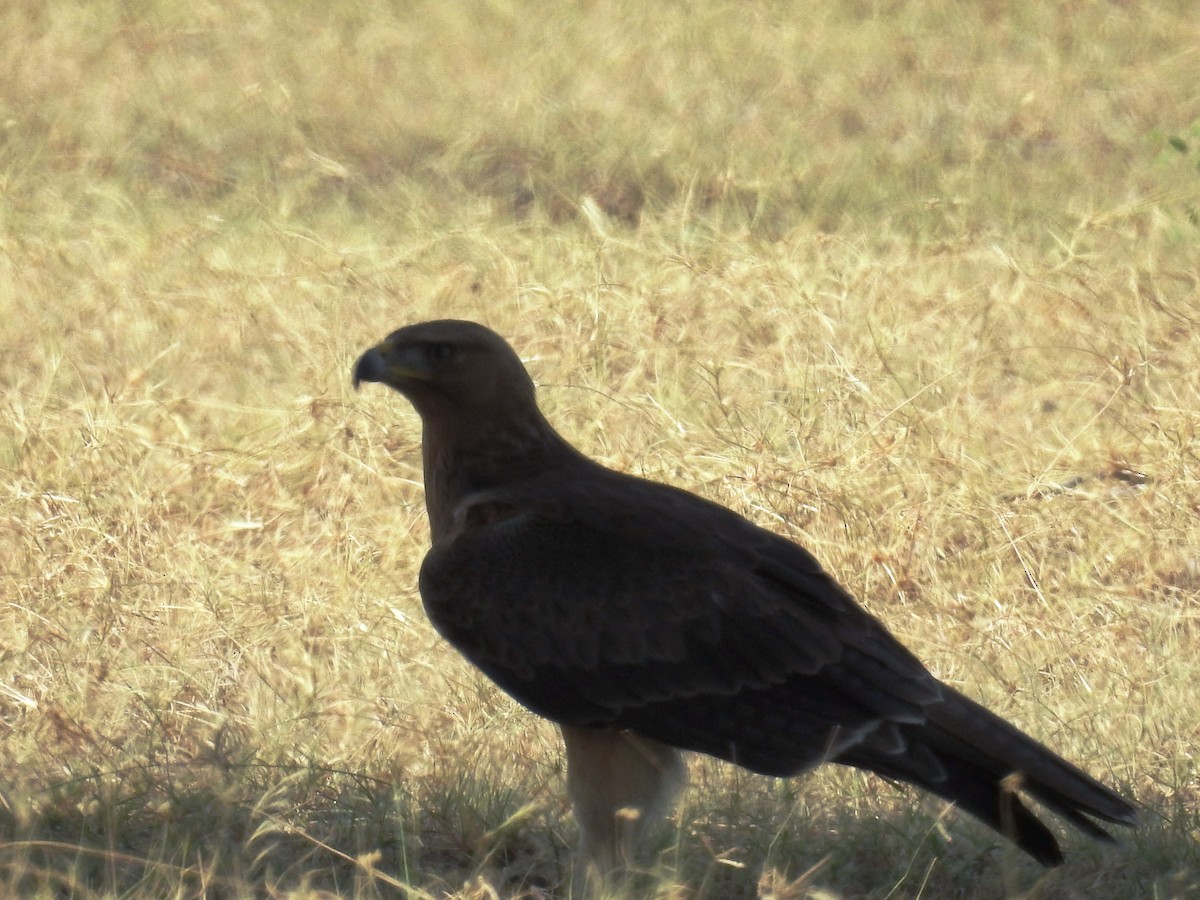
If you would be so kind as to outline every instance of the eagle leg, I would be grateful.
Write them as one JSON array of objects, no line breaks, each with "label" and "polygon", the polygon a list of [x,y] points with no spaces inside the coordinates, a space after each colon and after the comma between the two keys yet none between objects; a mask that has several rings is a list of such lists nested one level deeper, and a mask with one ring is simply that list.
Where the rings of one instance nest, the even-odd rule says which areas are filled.
[{"label": "eagle leg", "polygon": [[601,893],[614,887],[633,864],[640,841],[650,827],[669,813],[674,800],[686,780],[686,769],[680,751],[630,731],[583,727],[561,726],[567,757],[567,786],[581,835],[573,894],[586,896],[593,885]]}]

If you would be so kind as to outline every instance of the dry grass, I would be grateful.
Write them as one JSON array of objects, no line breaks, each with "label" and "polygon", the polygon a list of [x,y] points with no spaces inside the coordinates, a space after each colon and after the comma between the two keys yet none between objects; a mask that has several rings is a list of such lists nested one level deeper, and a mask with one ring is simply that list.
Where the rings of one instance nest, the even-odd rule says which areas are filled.
[{"label": "dry grass", "polygon": [[421,615],[414,574],[426,544],[414,415],[397,396],[348,390],[354,354],[398,324],[447,314],[488,321],[526,354],[550,417],[583,449],[614,466],[692,487],[809,546],[937,672],[1145,804],[1145,824],[1114,851],[1070,841],[1068,866],[1045,874],[939,804],[856,774],[832,771],[777,784],[701,760],[649,892],[662,897],[1179,897],[1199,894],[1200,564],[1200,227],[1200,32],[1191,3],[1014,4],[1004,12],[946,3],[704,4],[172,3],[15,0],[0,7],[0,757],[0,894],[40,897],[547,897],[567,878],[572,837],[554,731],[515,708],[439,642]]}]

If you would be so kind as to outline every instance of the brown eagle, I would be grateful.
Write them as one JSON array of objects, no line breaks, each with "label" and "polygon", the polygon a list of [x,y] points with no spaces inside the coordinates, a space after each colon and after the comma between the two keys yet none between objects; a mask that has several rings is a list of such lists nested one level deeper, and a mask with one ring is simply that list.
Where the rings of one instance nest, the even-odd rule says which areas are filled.
[{"label": "brown eagle", "polygon": [[645,826],[667,812],[685,776],[680,750],[709,754],[762,774],[789,777],[826,762],[858,767],[929,790],[976,816],[1044,865],[1064,859],[1053,833],[1021,803],[1017,790],[1027,793],[1095,838],[1112,840],[1091,818],[1134,826],[1135,806],[1078,768],[936,678],[800,546],[692,493],[611,470],[586,458],[559,435],[538,410],[533,382],[513,349],[498,334],[473,322],[444,320],[402,327],[357,360],[352,381],[385,383],[408,398],[422,418],[424,481],[433,544],[420,569],[419,588],[428,617],[443,636],[519,703],[560,725],[566,746],[569,791],[581,831],[581,860],[603,879],[624,869]]}]

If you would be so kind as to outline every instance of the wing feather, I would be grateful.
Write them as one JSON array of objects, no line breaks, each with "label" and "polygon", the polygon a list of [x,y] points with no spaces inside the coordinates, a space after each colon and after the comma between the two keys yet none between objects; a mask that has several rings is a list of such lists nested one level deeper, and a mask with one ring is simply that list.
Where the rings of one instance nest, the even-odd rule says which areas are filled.
[{"label": "wing feather", "polygon": [[421,570],[421,591],[430,620],[455,646],[521,703],[561,724],[628,726],[666,743],[729,758],[758,771],[790,775],[858,741],[884,721],[923,722],[922,705],[941,697],[938,682],[800,548],[695,495],[602,470],[592,483],[542,494],[525,484],[520,498],[493,491],[467,498],[455,516],[460,525],[430,552]]}]

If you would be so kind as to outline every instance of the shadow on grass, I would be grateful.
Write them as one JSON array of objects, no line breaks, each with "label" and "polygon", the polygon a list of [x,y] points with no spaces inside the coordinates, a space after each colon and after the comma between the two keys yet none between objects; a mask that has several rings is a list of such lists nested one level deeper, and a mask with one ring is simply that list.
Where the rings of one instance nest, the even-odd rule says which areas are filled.
[{"label": "shadow on grass", "polygon": [[139,767],[78,777],[48,786],[0,786],[0,896],[142,897],[197,896],[216,898],[291,894],[372,897],[444,896],[484,877],[514,896],[553,890],[569,870],[564,848],[544,813],[520,805],[515,793],[466,776],[454,783],[421,786],[419,795],[406,786],[352,772],[251,763],[235,767],[197,765],[167,768]]},{"label": "shadow on grass", "polygon": [[[253,762],[236,765],[142,766],[78,777],[46,786],[0,786],[0,895],[94,897],[475,897],[544,898],[565,896],[571,870],[572,825],[555,785],[506,783],[465,766],[442,778],[421,778],[409,784],[321,767],[286,767]],[[1043,871],[979,825],[917,802],[874,805],[876,798],[823,809],[806,805],[791,785],[734,776],[708,788],[698,785],[690,791],[673,830],[664,825],[653,865],[639,883],[639,896],[735,899],[761,897],[977,897],[1182,896],[1200,888],[1200,856],[1182,828],[1151,827],[1114,850],[1068,840],[1069,863],[1060,870]]]}]

